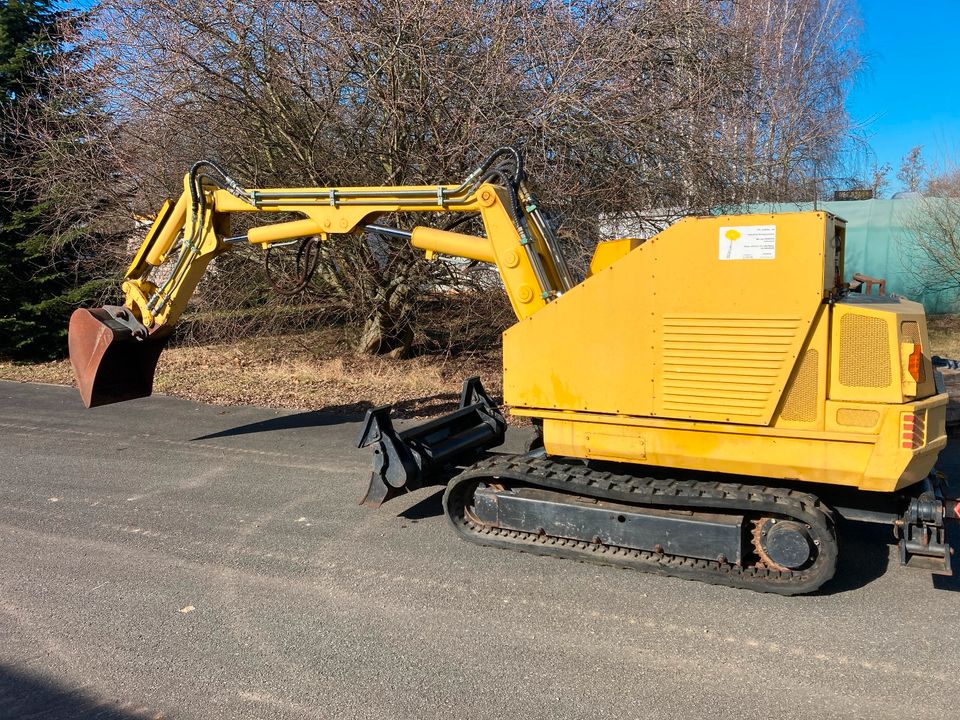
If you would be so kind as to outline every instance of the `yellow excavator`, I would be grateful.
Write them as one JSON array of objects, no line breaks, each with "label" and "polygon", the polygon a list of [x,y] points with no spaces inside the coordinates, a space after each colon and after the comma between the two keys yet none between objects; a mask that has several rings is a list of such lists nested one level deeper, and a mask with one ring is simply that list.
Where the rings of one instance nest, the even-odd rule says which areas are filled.
[{"label": "yellow excavator", "polygon": [[[951,573],[946,520],[958,518],[958,501],[944,496],[942,479],[933,468],[944,445],[947,396],[932,364],[923,306],[898,296],[856,293],[844,278],[845,221],[826,212],[686,217],[646,241],[629,238],[600,243],[579,283],[563,257],[555,231],[526,181],[519,151],[500,148],[458,185],[245,189],[214,162],[198,162],[185,177],[182,196],[163,205],[125,275],[124,305],[77,310],[70,320],[69,352],[83,400],[88,407],[150,395],[158,356],[211,259],[242,243],[269,247],[297,238],[336,242],[337,235],[376,232],[436,255],[452,256],[495,265],[518,321],[503,333],[503,400],[515,416],[530,418],[538,433],[528,452],[514,455],[488,452],[503,441],[507,422],[477,377],[465,381],[458,410],[420,425],[396,430],[388,406],[367,412],[358,445],[373,449],[373,472],[363,504],[375,507],[400,493],[432,483],[446,483],[443,508],[458,535],[480,544],[612,565],[789,596],[814,591],[835,574],[838,518],[890,524],[899,542],[901,563]],[[485,237],[420,225],[409,230],[378,223],[407,213],[473,214],[481,218]],[[274,221],[231,236],[230,217],[236,213],[274,214]],[[150,275],[165,262],[169,271],[154,281]]]}]

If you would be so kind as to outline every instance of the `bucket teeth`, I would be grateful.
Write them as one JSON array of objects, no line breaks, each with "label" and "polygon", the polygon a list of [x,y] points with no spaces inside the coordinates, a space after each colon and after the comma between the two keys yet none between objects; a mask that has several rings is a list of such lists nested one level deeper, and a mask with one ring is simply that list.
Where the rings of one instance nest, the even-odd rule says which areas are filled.
[{"label": "bucket teeth", "polygon": [[84,405],[89,408],[151,395],[156,364],[167,340],[167,332],[163,330],[151,334],[126,308],[111,306],[91,309],[78,309],[72,314],[69,325],[68,342],[70,360]]}]

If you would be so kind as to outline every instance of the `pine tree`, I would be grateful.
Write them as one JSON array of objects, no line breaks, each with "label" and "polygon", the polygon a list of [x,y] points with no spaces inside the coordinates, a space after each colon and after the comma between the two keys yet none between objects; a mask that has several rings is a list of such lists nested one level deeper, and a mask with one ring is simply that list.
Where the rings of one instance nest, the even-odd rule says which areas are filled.
[{"label": "pine tree", "polygon": [[[0,177],[0,357],[19,359],[42,359],[64,355],[67,319],[72,308],[86,295],[88,290],[70,270],[71,264],[63,252],[55,252],[53,240],[44,231],[45,199],[36,195],[32,183],[22,181],[37,171],[37,160],[8,121],[0,124],[0,163],[5,171]],[[53,55],[64,52],[61,28],[75,16],[44,0],[0,0],[0,118],[23,117],[49,97],[48,77],[44,69]]]}]

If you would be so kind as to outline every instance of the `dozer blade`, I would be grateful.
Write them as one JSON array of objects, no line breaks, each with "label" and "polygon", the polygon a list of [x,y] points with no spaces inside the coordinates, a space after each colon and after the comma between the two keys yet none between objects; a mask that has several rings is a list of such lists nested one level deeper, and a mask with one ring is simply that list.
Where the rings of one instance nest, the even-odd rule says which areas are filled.
[{"label": "dozer blade", "polygon": [[88,408],[149,396],[152,392],[154,374],[158,359],[167,342],[168,332],[165,328],[151,334],[125,307],[105,306],[101,308],[75,310],[70,319],[68,335],[69,355],[83,403]]},{"label": "dozer blade", "polygon": [[375,508],[402,493],[419,488],[436,476],[438,470],[461,461],[475,459],[477,455],[503,442],[507,424],[498,407],[485,391],[478,376],[465,379],[461,393],[460,406],[456,411],[399,432],[393,427],[390,405],[368,410],[358,439],[358,448],[373,446],[374,459],[369,488],[360,503],[365,506]]}]

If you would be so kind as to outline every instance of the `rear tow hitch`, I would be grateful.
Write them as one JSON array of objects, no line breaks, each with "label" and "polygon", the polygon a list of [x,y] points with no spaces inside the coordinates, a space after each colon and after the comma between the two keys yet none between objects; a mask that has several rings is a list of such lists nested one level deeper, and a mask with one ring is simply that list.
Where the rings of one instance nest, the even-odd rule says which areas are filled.
[{"label": "rear tow hitch", "polygon": [[947,538],[945,520],[960,520],[960,502],[956,499],[946,499],[942,496],[939,478],[933,476],[924,480],[920,495],[911,499],[905,512],[894,526],[899,540],[900,560],[902,565],[931,571],[935,574],[952,575],[951,561],[952,549]]},{"label": "rear tow hitch", "polygon": [[460,462],[468,461],[504,441],[507,424],[498,407],[485,391],[478,376],[464,380],[458,409],[448,414],[398,432],[394,428],[391,416],[391,406],[378,407],[367,411],[358,440],[358,448],[373,446],[373,466],[369,487],[360,504],[374,508],[403,492],[423,487],[436,471]]}]

